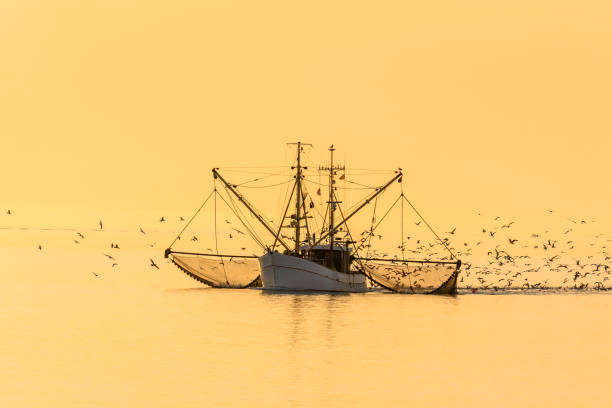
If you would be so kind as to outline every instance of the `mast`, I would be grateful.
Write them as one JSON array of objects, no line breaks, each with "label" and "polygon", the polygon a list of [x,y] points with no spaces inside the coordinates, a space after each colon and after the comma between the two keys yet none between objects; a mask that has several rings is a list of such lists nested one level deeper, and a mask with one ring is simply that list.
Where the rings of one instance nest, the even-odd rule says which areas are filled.
[{"label": "mast", "polygon": [[333,199],[334,170],[333,163],[333,154],[335,150],[334,146],[332,144],[329,149],[330,153],[330,166],[329,171],[330,175],[329,182],[329,198],[328,202],[330,207],[329,208],[329,215],[330,213],[329,221],[330,243],[330,263],[332,262],[333,252],[333,247],[335,234],[333,228],[334,223],[334,219],[335,203]]},{"label": "mast", "polygon": [[302,189],[301,186],[301,143],[299,140],[297,143],[297,160],[296,183],[296,187],[297,191],[296,198],[296,213],[295,236],[295,253],[299,255],[300,237],[300,217]]},{"label": "mast", "polygon": [[335,148],[332,144],[328,149],[330,152],[330,163],[329,167],[320,166],[318,170],[325,170],[329,171],[329,182],[328,210],[329,216],[328,231],[327,235],[321,232],[321,237],[317,242],[310,245],[309,249],[311,249],[324,238],[328,236],[330,237],[330,243],[329,247],[330,253],[330,265],[333,265],[333,250],[335,235],[334,223],[335,223],[334,217],[336,206],[341,202],[335,200],[334,187],[335,182],[334,178],[336,170],[344,170],[345,166],[335,166],[333,161]]},{"label": "mast", "polygon": [[[306,218],[306,208],[304,208],[304,216],[301,215],[303,196],[302,186],[301,182],[303,177],[302,174],[302,170],[306,168],[301,166],[301,153],[304,146],[313,146],[310,144],[299,141],[296,143],[288,143],[288,145],[297,145],[297,150],[296,181],[294,187],[296,192],[295,213],[295,244],[294,251],[296,255],[299,255],[301,228],[301,220]],[[289,207],[291,199],[290,199],[287,205]]]}]

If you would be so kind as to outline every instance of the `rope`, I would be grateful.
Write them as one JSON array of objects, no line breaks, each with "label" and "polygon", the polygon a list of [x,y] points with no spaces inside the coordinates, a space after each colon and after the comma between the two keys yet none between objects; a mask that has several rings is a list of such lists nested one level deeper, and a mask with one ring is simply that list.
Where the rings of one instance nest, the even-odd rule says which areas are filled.
[{"label": "rope", "polygon": [[245,184],[254,182],[269,178],[275,176],[280,176],[283,174],[281,173],[272,173],[274,174],[270,174],[260,177],[250,180],[237,184],[236,187],[245,185]]},{"label": "rope", "polygon": [[287,184],[293,180],[288,180],[279,183],[262,186],[248,186],[239,184],[235,187],[250,188],[266,188],[273,187],[285,184]]},{"label": "rope", "polygon": [[[346,190],[366,190],[366,189],[370,190],[374,190],[378,188],[379,187],[374,187],[368,186],[354,182],[348,181],[347,182],[359,185],[364,187],[345,187]],[[308,176],[304,176],[304,181],[324,187],[329,188],[329,184],[322,183],[311,180],[308,180],[306,177]]]},{"label": "rope", "polygon": [[[276,246],[276,244],[281,233],[284,222],[289,206],[289,204],[285,207],[285,211],[283,213],[281,220],[279,224],[279,228],[274,241],[272,248],[272,250],[274,250]],[[289,202],[290,202],[292,198],[295,191],[296,185],[298,183],[295,183],[292,188],[291,193],[289,197]]]},{"label": "rope", "polygon": [[287,166],[231,166],[227,167],[223,166],[225,167],[218,167],[216,168],[223,169],[241,169],[262,168],[266,169],[273,168],[282,168]]},{"label": "rope", "polygon": [[[364,187],[364,189],[375,189],[378,187],[374,187],[359,183],[352,181],[346,179],[346,176],[345,178],[345,182],[361,186],[362,187]],[[355,189],[357,188],[352,188]]]},{"label": "rope", "polygon": [[451,257],[457,259],[457,258],[453,252],[446,244],[438,235],[423,217],[419,212],[406,197],[405,197],[402,192],[401,198],[402,196],[420,218],[434,235],[442,244],[449,252],[451,255]]},{"label": "rope", "polygon": [[374,232],[376,229],[382,222],[401,198],[401,194],[390,207],[383,216],[374,227],[371,228],[370,233],[370,239],[374,234]]},{"label": "rope", "polygon": [[[302,184],[303,189],[310,200],[313,204],[313,208],[320,217],[323,218],[323,217],[319,211],[319,209],[315,206],[311,195],[304,184]],[[313,231],[319,231],[318,222],[317,224],[316,218],[314,215],[312,218],[314,224],[314,228]],[[308,227],[308,218],[306,218],[306,223]],[[305,208],[305,214],[307,214],[306,209],[306,205]]]},{"label": "rope", "polygon": [[[266,249],[265,245],[261,240],[255,233],[252,226],[246,220],[246,218],[236,205],[226,188],[226,193],[232,205],[227,202],[223,196],[219,195],[221,198],[238,219],[247,231],[253,240],[264,249]],[[240,214],[237,213],[240,212]],[[245,218],[245,220],[242,219]]]},{"label": "rope", "polygon": [[[372,285],[381,284],[374,280],[364,265],[364,260],[359,259],[358,255],[359,247],[358,248],[355,241],[353,238],[347,224],[347,232],[355,252],[355,258],[354,260],[358,262],[362,272],[370,282]],[[339,205],[338,207],[342,216],[344,220],[344,214]],[[375,200],[375,207],[376,207],[378,196]],[[372,235],[369,239],[371,240]],[[368,251],[369,253],[369,248]]]},{"label": "rope", "polygon": [[[377,207],[378,201],[378,197],[376,197],[373,208],[373,210],[371,222],[370,231],[373,231],[374,229],[375,220]],[[367,249],[367,254],[369,257],[371,245],[371,241],[373,237],[374,233],[372,233],[368,235],[368,241],[367,245],[368,251]],[[364,242],[362,243],[365,243],[365,239]]]},{"label": "rope", "polygon": [[[215,187],[214,192],[215,192],[214,205],[214,224],[215,246],[215,251],[218,255],[219,254],[218,247],[217,224],[217,195],[219,195],[216,188],[216,179],[214,179],[214,183]],[[221,259],[221,265],[222,265],[225,278],[227,284],[229,287],[229,282],[227,278],[227,275],[225,267],[225,263],[222,256]]]},{"label": "rope", "polygon": [[[402,259],[405,259],[405,251],[404,230],[404,202],[402,199],[401,204],[401,247]],[[403,197],[403,183],[400,183],[401,196],[402,195]]]},{"label": "rope", "polygon": [[216,186],[215,188],[204,201],[203,203],[194,214],[184,227],[179,233],[168,247],[169,248],[171,248],[173,244],[177,241],[182,234],[194,219],[204,206],[210,198],[215,192],[216,190]]}]

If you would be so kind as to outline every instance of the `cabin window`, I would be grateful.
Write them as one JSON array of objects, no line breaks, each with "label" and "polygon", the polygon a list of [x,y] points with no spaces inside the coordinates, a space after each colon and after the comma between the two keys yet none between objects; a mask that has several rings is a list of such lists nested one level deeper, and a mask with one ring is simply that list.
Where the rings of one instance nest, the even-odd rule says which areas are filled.
[{"label": "cabin window", "polygon": [[[346,251],[334,250],[332,253],[332,263],[331,267],[336,270],[345,272],[348,271],[348,266],[350,254]],[[330,251],[325,249],[318,249],[310,251],[310,260],[322,265],[330,267]]]}]

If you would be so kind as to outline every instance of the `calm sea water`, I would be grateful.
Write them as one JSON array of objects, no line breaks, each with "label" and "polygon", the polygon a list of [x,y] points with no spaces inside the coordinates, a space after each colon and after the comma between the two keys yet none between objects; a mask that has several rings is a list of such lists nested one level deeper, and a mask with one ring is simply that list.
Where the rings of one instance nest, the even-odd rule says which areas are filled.
[{"label": "calm sea water", "polygon": [[232,407],[309,406],[326,407],[417,406],[421,407],[464,406],[528,407],[537,406],[612,406],[609,390],[612,368],[612,297],[610,293],[483,294],[442,297],[378,293],[356,294],[312,294],[268,293],[257,289],[227,290],[205,288],[164,263],[159,270],[145,266],[149,256],[134,254],[132,265],[124,260],[120,267],[106,268],[98,278],[91,273],[97,265],[87,256],[51,255],[17,256],[13,250],[11,259],[5,254],[1,270],[4,282],[0,299],[2,310],[0,349],[0,407]]}]

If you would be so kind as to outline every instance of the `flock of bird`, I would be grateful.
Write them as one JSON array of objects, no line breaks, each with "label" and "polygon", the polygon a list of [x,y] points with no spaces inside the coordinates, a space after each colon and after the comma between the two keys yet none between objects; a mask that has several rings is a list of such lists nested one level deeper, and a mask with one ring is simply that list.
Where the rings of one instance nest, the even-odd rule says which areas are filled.
[{"label": "flock of bird", "polygon": [[[440,241],[434,242],[416,241],[416,246],[409,248],[406,242],[397,246],[398,250],[420,256],[428,260],[444,260],[459,259],[463,262],[458,287],[473,292],[480,290],[555,289],[591,290],[611,290],[612,256],[608,251],[606,242],[612,242],[610,238],[601,233],[596,234],[585,240],[586,232],[578,230],[586,224],[594,224],[594,220],[567,218],[559,233],[554,234],[549,229],[542,232],[533,232],[524,237],[514,230],[516,221],[503,221],[499,216],[493,218],[484,226],[479,228],[478,234],[481,237],[473,242],[459,241],[457,227],[445,232]],[[402,278],[413,278],[421,273],[417,267],[407,274],[396,267],[390,269],[384,277],[391,281],[393,277],[388,273],[395,273],[396,282],[401,283]],[[368,249],[372,246],[370,238],[377,235],[370,231],[363,231],[360,245]],[[368,256],[385,258],[392,257],[399,259],[397,255],[371,250]],[[477,212],[480,222],[488,218]],[[578,248],[579,244],[588,247],[587,252],[582,248]],[[555,210],[545,210],[549,214],[553,214]],[[496,235],[505,229],[506,234]],[[406,241],[410,242],[411,237],[407,236]],[[453,253],[454,257],[449,256],[448,251]],[[414,224],[420,226],[420,221]],[[573,237],[576,232],[579,236]]]},{"label": "flock of bird", "polygon": [[[568,218],[560,233],[555,235],[549,231],[531,233],[527,236],[522,236],[517,232],[513,234],[517,222],[504,220],[498,216],[489,219],[488,223],[478,229],[480,238],[471,243],[459,239],[460,235],[456,227],[442,234],[440,241],[413,239],[409,236],[396,248],[402,253],[410,253],[421,258],[433,260],[461,259],[463,264],[458,285],[460,289],[472,290],[560,289],[591,290],[611,290],[612,256],[608,253],[606,243],[612,240],[603,234],[596,234],[586,243],[582,237],[572,238],[581,226],[595,222],[591,220]],[[371,230],[363,231],[356,246],[367,251],[370,257],[386,257],[399,256],[373,250],[372,238],[377,237],[379,241],[383,237]],[[230,221],[226,219],[227,239],[235,239],[237,234],[247,236],[243,231],[232,226]],[[114,255],[103,252],[112,269],[120,265]],[[78,230],[73,237],[74,245],[79,245],[87,237]],[[159,269],[158,263],[151,257],[146,264],[148,268]],[[119,244],[112,240],[107,248],[115,251],[120,250]],[[590,249],[588,253],[576,248],[579,243],[587,244]],[[199,239],[196,234],[189,233],[191,244],[198,243]],[[98,278],[105,273],[91,271],[92,276]],[[104,224],[101,219],[96,226],[104,232]],[[138,227],[138,232],[143,235],[148,234],[142,227]],[[169,221],[163,215],[157,222],[164,223]],[[37,244],[37,251],[44,251],[43,244]],[[481,221],[488,219],[480,213],[476,213]],[[178,226],[186,219],[178,216]],[[416,221],[415,228],[422,227],[421,221]],[[6,216],[12,216],[14,212],[7,209]],[[455,256],[445,255],[444,251],[451,251]],[[503,238],[500,231],[508,231]],[[155,247],[155,243],[146,243],[150,247]],[[553,214],[554,210],[545,210],[549,214]],[[241,250],[248,250],[245,245]],[[212,252],[212,248],[205,248]]]},{"label": "flock of bird", "polygon": [[[74,234],[72,238],[73,245],[79,245],[87,238],[81,231],[74,231]],[[117,259],[109,253],[103,252],[102,255],[108,259],[111,269],[119,266]],[[153,258],[149,258],[148,268],[161,269],[157,263]],[[117,250],[121,249],[118,243],[112,240],[109,245],[111,250]],[[104,231],[104,224],[103,220],[99,220],[96,226],[96,230],[102,232]],[[235,227],[231,227],[231,231],[235,234],[246,236],[246,233]],[[196,243],[200,240],[196,234],[190,234],[189,242]],[[100,277],[104,275],[104,272],[96,271],[90,271],[92,276],[96,277]],[[143,236],[147,235],[147,233],[143,228],[139,226],[137,231]],[[185,223],[185,218],[179,215],[177,218],[178,223]],[[38,251],[42,251],[45,249],[43,245],[38,243],[36,247]],[[9,216],[14,215],[14,210],[8,209],[5,214]],[[168,221],[165,216],[161,216],[158,222],[163,223]],[[151,248],[155,247],[157,242],[147,243],[146,245]],[[226,236],[230,239],[235,238],[230,231]],[[207,248],[205,249],[211,253],[216,252],[211,248]],[[246,251],[247,247],[241,247],[241,251]],[[225,223],[228,224],[232,224],[226,218]],[[177,240],[181,240],[182,236],[178,235]]]}]

